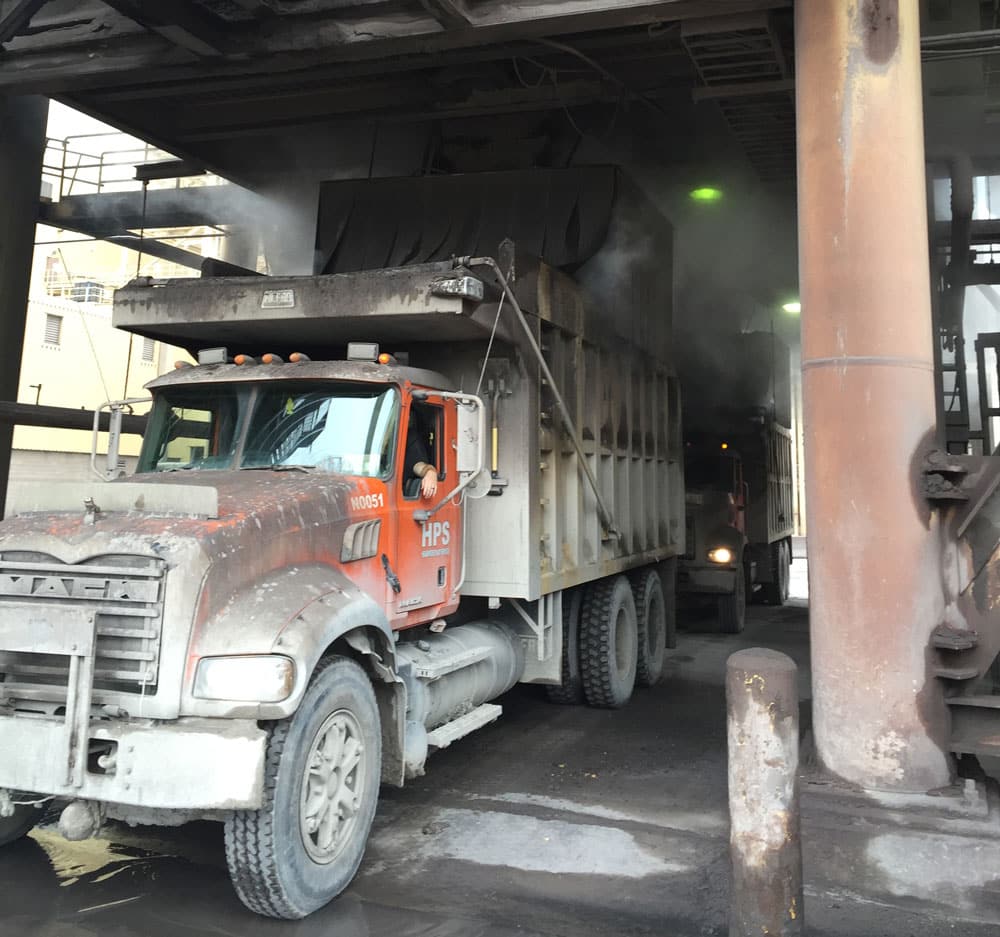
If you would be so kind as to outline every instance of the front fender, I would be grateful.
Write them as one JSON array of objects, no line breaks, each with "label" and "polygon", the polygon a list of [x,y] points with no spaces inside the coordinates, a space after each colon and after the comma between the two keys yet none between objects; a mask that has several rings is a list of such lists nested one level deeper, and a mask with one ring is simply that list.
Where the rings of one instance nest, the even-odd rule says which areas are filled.
[{"label": "front fender", "polygon": [[[373,649],[384,680],[394,678],[393,635],[383,609],[339,570],[320,564],[284,568],[274,572],[234,597],[191,638],[180,711],[185,715],[272,720],[285,718],[296,711],[316,664],[330,645],[347,633],[361,629],[378,636]],[[291,696],[277,704],[195,699],[192,694],[195,671],[201,657],[281,653],[295,662],[295,682]]]}]

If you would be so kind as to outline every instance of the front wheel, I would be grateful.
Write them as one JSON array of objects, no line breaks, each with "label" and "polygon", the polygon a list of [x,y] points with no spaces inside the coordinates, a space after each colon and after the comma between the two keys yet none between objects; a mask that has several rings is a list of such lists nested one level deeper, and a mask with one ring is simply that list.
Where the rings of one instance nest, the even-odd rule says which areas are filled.
[{"label": "front wheel", "polygon": [[34,805],[16,805],[13,814],[9,817],[0,817],[0,847],[10,844],[26,836],[42,817],[42,811]]},{"label": "front wheel", "polygon": [[729,634],[738,634],[743,632],[745,625],[747,597],[747,584],[748,576],[745,566],[740,566],[736,572],[733,592],[719,597],[717,608],[717,618],[720,631]]},{"label": "front wheel", "polygon": [[234,811],[225,825],[226,856],[231,878],[239,897],[249,909],[266,917],[300,919],[333,900],[351,882],[361,862],[377,802],[380,779],[381,737],[377,704],[371,683],[359,664],[346,658],[332,657],[320,662],[297,712],[291,718],[275,724],[269,739],[265,769],[263,806],[257,811]]}]

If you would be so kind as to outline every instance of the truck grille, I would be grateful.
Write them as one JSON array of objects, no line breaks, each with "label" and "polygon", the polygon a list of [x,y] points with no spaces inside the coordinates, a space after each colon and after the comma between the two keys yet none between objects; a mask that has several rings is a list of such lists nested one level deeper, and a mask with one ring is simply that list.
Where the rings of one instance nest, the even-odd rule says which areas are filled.
[{"label": "truck grille", "polygon": [[[23,605],[33,601],[92,609],[96,611],[96,655],[94,688],[124,692],[156,690],[160,653],[165,563],[159,559],[128,555],[102,555],[77,564],[65,564],[44,553],[4,552],[0,554],[0,604]],[[64,694],[68,679],[68,657],[55,655],[0,652],[0,677],[7,695],[17,697],[17,687],[58,687]]]}]

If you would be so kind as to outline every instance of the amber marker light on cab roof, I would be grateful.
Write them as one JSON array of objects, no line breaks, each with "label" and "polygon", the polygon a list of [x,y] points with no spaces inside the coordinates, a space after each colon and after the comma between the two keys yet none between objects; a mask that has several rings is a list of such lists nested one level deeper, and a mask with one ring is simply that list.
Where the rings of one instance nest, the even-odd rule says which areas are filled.
[{"label": "amber marker light on cab roof", "polygon": [[192,367],[193,365],[189,362],[181,360],[174,361],[174,369],[178,370]]},{"label": "amber marker light on cab roof", "polygon": [[234,361],[235,364],[240,366],[257,364],[257,360],[251,356],[242,354],[240,354],[235,356]]},{"label": "amber marker light on cab roof", "polygon": [[311,360],[306,354],[299,352],[293,352],[289,357],[289,361],[293,363],[306,363]]},{"label": "amber marker light on cab roof", "polygon": [[383,365],[387,365],[393,363],[393,358],[391,354],[382,352],[384,353],[380,353],[377,360],[379,364]]},{"label": "amber marker light on cab roof", "polygon": [[280,364],[284,363],[281,357],[272,353],[265,353],[261,359],[262,363],[270,365],[271,364]]}]

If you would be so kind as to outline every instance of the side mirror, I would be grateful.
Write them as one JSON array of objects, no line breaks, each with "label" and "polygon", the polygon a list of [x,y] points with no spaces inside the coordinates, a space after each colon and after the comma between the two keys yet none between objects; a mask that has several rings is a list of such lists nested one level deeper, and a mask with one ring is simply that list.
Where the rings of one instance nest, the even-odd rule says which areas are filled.
[{"label": "side mirror", "polygon": [[485,464],[485,415],[482,403],[477,398],[474,402],[459,401],[457,405],[458,419],[458,428],[456,462],[459,475],[462,480],[472,478],[465,490],[468,497],[479,498],[488,494],[491,486]]},{"label": "side mirror", "polygon": [[414,512],[414,519],[423,524],[447,503],[457,496],[477,498],[487,495],[490,490],[490,477],[485,465],[486,459],[485,443],[486,437],[485,407],[480,397],[469,394],[444,392],[434,392],[433,396],[456,401],[457,410],[458,436],[456,443],[456,466],[459,478],[458,484],[428,510]]}]

